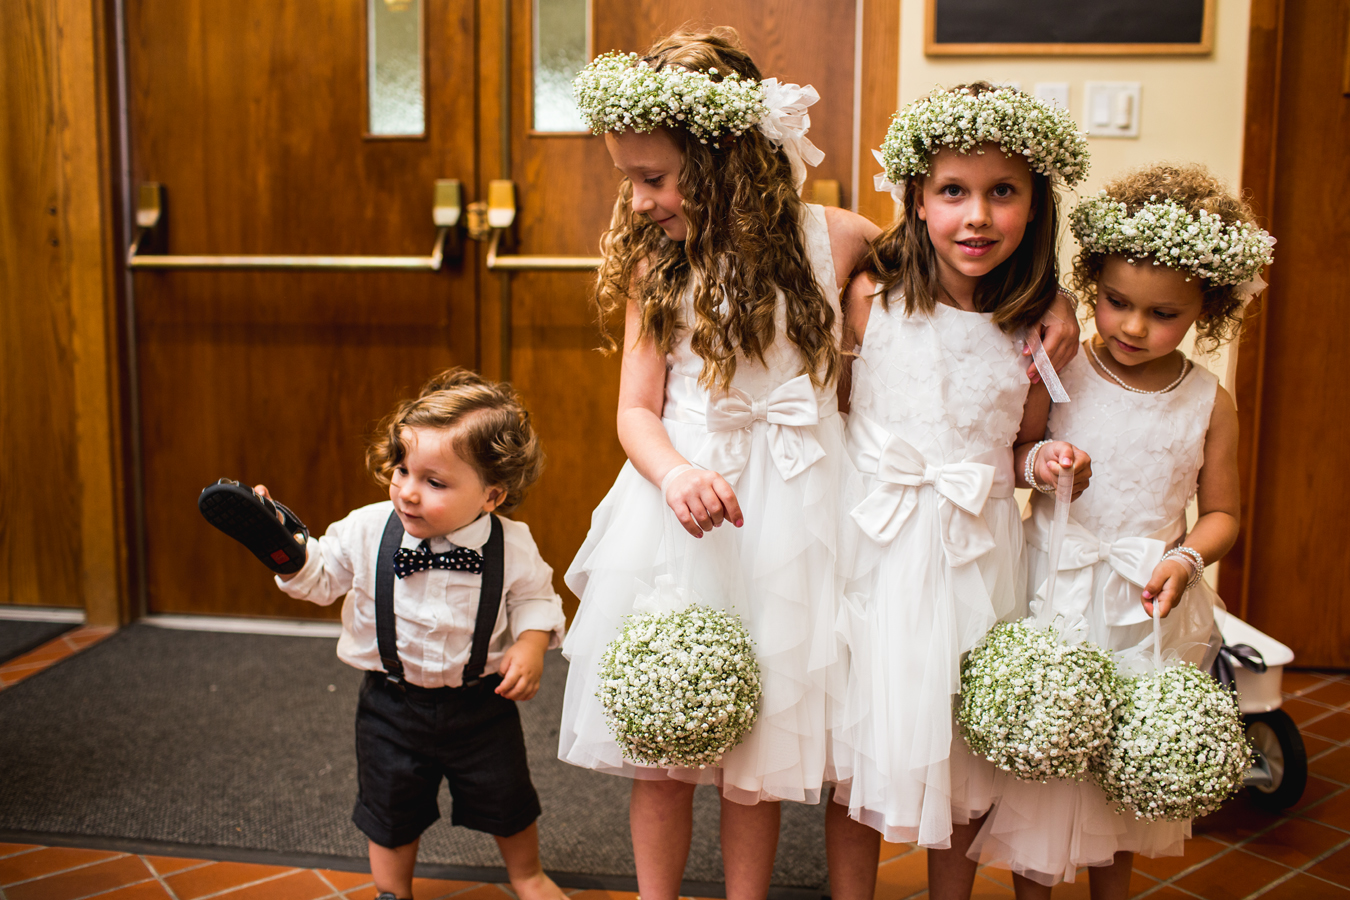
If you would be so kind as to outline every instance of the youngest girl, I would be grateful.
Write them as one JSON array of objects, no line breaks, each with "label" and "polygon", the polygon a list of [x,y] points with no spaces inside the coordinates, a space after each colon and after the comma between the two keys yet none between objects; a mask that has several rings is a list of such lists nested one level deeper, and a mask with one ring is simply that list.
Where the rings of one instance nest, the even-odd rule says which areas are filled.
[{"label": "youngest girl", "polygon": [[[1244,302],[1263,286],[1258,273],[1270,262],[1272,238],[1252,223],[1252,212],[1203,168],[1156,165],[1120,179],[1075,209],[1071,224],[1081,245],[1072,280],[1094,312],[1097,333],[1061,375],[1073,402],[1050,412],[1048,438],[1073,442],[1092,455],[1093,483],[1073,504],[1054,597],[1054,613],[1063,627],[1111,651],[1124,671],[1138,670],[1153,650],[1151,617],[1155,603],[1167,618],[1162,627],[1164,652],[1198,664],[1205,658],[1217,597],[1201,578],[1204,566],[1227,553],[1238,532],[1237,416],[1232,399],[1209,371],[1193,365],[1177,348],[1194,323],[1199,347],[1215,346],[1235,334]],[[1018,898],[1049,897],[1050,886],[1087,865],[1094,900],[1126,897],[1134,852],[1155,856],[1181,855],[1190,821],[1150,823],[1116,811],[1092,781],[1034,783],[999,774],[996,806],[970,853],[1012,869]],[[1053,507],[1052,496],[1033,496],[1027,534],[1033,614],[1045,596],[1048,536]],[[1199,518],[1187,535],[1185,512],[1191,496],[1198,496]]]}]

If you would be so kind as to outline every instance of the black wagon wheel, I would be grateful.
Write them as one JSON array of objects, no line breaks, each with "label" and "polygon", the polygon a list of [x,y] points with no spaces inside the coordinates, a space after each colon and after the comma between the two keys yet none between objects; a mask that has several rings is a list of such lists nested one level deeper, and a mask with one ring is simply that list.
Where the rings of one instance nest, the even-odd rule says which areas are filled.
[{"label": "black wagon wheel", "polygon": [[1245,732],[1254,749],[1254,766],[1247,779],[1247,792],[1253,803],[1264,810],[1275,812],[1288,808],[1301,798],[1307,782],[1307,764],[1306,749],[1297,726],[1288,714],[1279,708],[1268,712],[1244,716]]}]

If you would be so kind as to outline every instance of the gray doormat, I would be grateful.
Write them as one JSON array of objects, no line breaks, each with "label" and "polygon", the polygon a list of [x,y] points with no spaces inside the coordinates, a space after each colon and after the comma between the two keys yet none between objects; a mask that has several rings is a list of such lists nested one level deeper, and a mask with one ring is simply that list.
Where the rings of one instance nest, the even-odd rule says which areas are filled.
[{"label": "gray doormat", "polygon": [[76,626],[71,623],[61,623],[21,620],[0,619],[0,663],[6,662],[42,645]]},{"label": "gray doormat", "polygon": [[[353,719],[361,673],[338,661],[332,639],[175,631],[137,623],[0,695],[0,839],[110,847],[147,852],[350,869],[363,869],[367,842],[349,819],[356,792]],[[542,688],[534,700],[520,705],[534,782],[545,810],[539,824],[543,865],[564,886],[634,890],[633,861],[628,826],[629,780],[572,767],[555,758],[567,662],[555,651],[549,653]],[[826,880],[822,807],[785,803],[772,892],[781,900],[819,897]],[[422,836],[418,871],[431,877],[505,880],[495,843],[489,836],[449,825],[451,801],[443,787],[440,804],[443,818]],[[684,894],[723,896],[717,794],[703,786],[696,792],[694,836]]]}]

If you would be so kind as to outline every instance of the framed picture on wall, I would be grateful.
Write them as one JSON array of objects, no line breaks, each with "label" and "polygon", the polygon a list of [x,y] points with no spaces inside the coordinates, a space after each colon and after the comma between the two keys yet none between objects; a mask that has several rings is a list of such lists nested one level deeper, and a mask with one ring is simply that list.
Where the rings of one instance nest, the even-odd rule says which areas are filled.
[{"label": "framed picture on wall", "polygon": [[1202,55],[1211,53],[1215,0],[967,0],[926,0],[925,53],[930,56],[1049,55]]}]

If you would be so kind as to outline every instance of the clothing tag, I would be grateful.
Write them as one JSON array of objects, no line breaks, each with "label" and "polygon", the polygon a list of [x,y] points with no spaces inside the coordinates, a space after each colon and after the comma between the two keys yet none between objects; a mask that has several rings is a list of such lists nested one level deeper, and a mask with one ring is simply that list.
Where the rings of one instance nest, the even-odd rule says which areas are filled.
[{"label": "clothing tag", "polygon": [[1053,402],[1060,403],[1071,402],[1069,397],[1058,377],[1056,372],[1044,348],[1038,333],[1033,325],[1027,332],[1027,344],[1031,348],[1035,365],[1045,384]]}]

